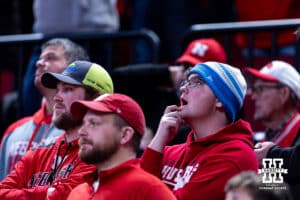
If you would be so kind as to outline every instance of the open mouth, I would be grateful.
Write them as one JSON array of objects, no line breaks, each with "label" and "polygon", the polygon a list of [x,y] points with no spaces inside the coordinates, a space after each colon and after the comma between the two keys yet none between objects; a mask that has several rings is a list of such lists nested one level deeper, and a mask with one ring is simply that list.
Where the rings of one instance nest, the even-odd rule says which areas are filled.
[{"label": "open mouth", "polygon": [[184,106],[188,104],[188,103],[185,99],[181,98],[181,106]]}]

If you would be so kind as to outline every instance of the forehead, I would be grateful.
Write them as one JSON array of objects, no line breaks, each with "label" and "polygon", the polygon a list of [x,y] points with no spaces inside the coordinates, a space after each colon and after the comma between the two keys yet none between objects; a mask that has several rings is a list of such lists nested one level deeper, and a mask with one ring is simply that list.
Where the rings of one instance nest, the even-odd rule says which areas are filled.
[{"label": "forehead", "polygon": [[62,54],[64,53],[64,49],[63,46],[59,45],[50,45],[43,49],[41,55],[52,54],[57,55]]},{"label": "forehead", "polygon": [[75,89],[78,88],[82,88],[82,90],[85,90],[84,87],[83,87],[79,85],[75,85],[66,83],[59,81],[57,84],[57,88],[63,88],[67,87]]},{"label": "forehead", "polygon": [[258,85],[267,84],[277,83],[276,82],[268,81],[260,79],[256,79],[254,82],[254,85]]},{"label": "forehead", "polygon": [[97,111],[89,109],[87,109],[85,116],[84,114],[84,119],[98,119],[110,121],[113,121],[114,117],[114,114],[113,113],[109,113],[105,112]]},{"label": "forehead", "polygon": [[189,75],[188,77],[189,79],[196,78],[200,78],[198,79],[202,78],[197,74],[193,73]]}]

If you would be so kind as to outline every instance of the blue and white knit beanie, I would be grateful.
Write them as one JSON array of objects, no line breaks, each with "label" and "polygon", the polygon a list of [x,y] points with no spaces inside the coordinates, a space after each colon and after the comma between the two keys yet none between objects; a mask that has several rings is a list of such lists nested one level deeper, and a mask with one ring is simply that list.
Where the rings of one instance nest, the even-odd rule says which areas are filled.
[{"label": "blue and white knit beanie", "polygon": [[237,112],[239,112],[242,107],[246,92],[247,88],[247,84],[245,79],[240,70],[227,64],[216,62],[204,62],[194,66],[189,73],[189,75],[194,73],[200,76],[210,88],[219,100],[223,105],[228,116],[233,123],[236,119]]}]

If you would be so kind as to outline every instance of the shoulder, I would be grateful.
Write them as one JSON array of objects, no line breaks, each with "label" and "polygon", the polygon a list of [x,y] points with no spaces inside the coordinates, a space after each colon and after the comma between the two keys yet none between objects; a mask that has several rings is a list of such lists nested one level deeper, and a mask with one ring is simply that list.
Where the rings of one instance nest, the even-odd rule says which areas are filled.
[{"label": "shoulder", "polygon": [[33,119],[32,116],[27,116],[29,117],[25,117],[20,119],[16,121],[10,125],[9,126],[6,130],[4,134],[8,134],[12,132],[17,128],[23,125],[27,122],[31,121]]},{"label": "shoulder", "polygon": [[249,147],[246,143],[242,141],[237,140],[235,141],[229,141],[222,144],[218,145],[219,147],[212,151],[208,157],[208,158],[212,159],[223,160],[234,165],[239,169],[248,170],[256,170],[258,167],[258,162],[253,149]]}]

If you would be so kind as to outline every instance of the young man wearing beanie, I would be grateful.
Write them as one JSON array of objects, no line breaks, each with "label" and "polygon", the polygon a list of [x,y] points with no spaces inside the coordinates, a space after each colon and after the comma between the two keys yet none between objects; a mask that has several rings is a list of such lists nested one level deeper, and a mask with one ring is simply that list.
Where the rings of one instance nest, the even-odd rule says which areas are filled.
[{"label": "young man wearing beanie", "polygon": [[70,107],[72,102],[76,100],[91,100],[100,94],[113,93],[113,83],[107,71],[99,65],[85,61],[75,61],[68,66],[61,74],[57,73],[44,73],[41,80],[44,86],[52,89],[56,88],[56,92],[53,98],[55,103],[54,104],[53,122],[57,128],[63,129],[65,133],[57,139],[55,144],[47,147],[39,148],[33,151],[28,151],[16,165],[14,170],[0,183],[0,199],[56,199],[66,199],[72,188],[81,183],[90,179],[87,175],[96,168],[86,164],[79,159],[78,154],[79,147],[78,144],[78,130],[81,124],[81,120],[72,119],[70,113]]},{"label": "young man wearing beanie", "polygon": [[[244,98],[246,93],[247,85],[245,80],[239,69],[226,64],[215,62],[204,62],[193,67],[189,72],[186,80],[181,87],[180,106],[172,105],[167,107],[164,114],[161,119],[158,129],[154,138],[142,156],[141,161],[142,167],[147,171],[157,176],[167,185],[171,188],[178,199],[209,199],[220,200],[225,198],[224,187],[227,181],[234,175],[246,170],[258,171],[258,164],[253,149],[253,145],[252,132],[249,123],[239,119],[238,114],[242,107]],[[165,146],[177,133],[177,130],[184,124],[188,125],[192,128],[185,143],[171,146]]]},{"label": "young man wearing beanie", "polygon": [[281,147],[289,147],[300,143],[299,131],[300,125],[300,115],[298,111],[300,94],[300,75],[293,66],[285,62],[277,60],[274,60],[263,67],[260,71],[252,68],[247,68],[246,72],[249,74],[249,81],[252,85],[250,88],[251,97],[254,101],[255,110],[254,111],[254,120],[260,121],[266,127],[265,136],[261,141],[271,141]]},{"label": "young man wearing beanie", "polygon": [[[190,42],[183,53],[171,64],[140,64],[120,67],[115,69],[112,74],[115,85],[116,91],[121,93],[125,93],[137,100],[139,102],[143,109],[147,119],[147,124],[153,131],[157,129],[160,117],[163,113],[166,106],[172,104],[176,104],[178,101],[178,90],[184,78],[184,74],[188,68],[200,63],[208,61],[215,61],[224,63],[228,60],[224,49],[220,43],[214,38],[202,38],[200,39],[196,39]],[[186,127],[182,127],[182,134],[179,134],[171,143],[180,143],[185,141],[187,131]]]},{"label": "young man wearing beanie", "polygon": [[136,155],[140,140],[145,130],[145,118],[143,112],[138,103],[128,96],[121,94],[107,94],[99,97],[93,101],[76,101],[71,106],[71,111],[73,118],[83,120],[83,124],[79,130],[79,156],[81,160],[89,164],[94,164],[97,168],[92,174],[94,178],[93,182],[84,183],[76,187],[70,194],[68,199],[73,200],[104,199],[110,199],[137,200],[144,199],[149,200],[158,199],[171,200],[176,199],[172,193],[159,179],[140,168],[138,159],[136,159]]}]

